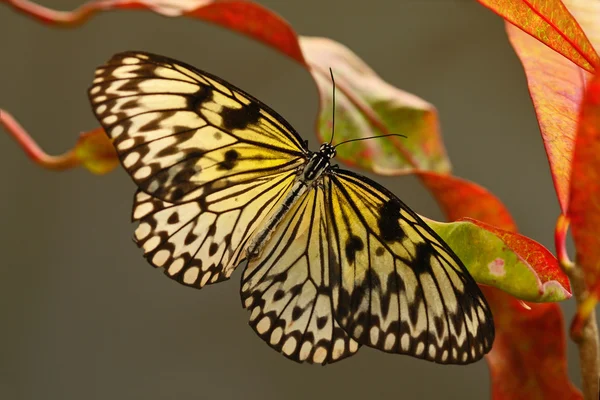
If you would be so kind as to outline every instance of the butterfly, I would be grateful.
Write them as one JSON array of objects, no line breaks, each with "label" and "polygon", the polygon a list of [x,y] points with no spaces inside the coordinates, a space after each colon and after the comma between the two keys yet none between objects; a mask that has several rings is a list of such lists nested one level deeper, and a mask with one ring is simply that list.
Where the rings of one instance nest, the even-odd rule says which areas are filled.
[{"label": "butterfly", "polygon": [[94,113],[113,143],[120,160],[138,188],[134,198],[132,219],[139,222],[133,237],[149,262],[169,277],[185,285],[198,288],[228,279],[238,265],[247,260],[241,283],[241,303],[250,313],[250,325],[270,346],[294,361],[324,364],[350,357],[363,345],[391,353],[405,354],[443,364],[467,364],[478,360],[491,349],[495,334],[491,310],[475,281],[449,246],[413,211],[387,189],[368,178],[330,164],[337,151],[331,143],[324,143],[318,152],[311,152],[302,138],[281,116],[251,95],[217,77],[174,59],[143,52],[127,52],[114,55],[107,64],[98,68],[88,95]]}]

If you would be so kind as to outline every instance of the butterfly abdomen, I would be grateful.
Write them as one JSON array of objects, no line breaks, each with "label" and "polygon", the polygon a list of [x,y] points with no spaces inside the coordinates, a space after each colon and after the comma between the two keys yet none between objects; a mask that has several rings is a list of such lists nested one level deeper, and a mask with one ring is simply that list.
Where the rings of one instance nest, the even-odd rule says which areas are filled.
[{"label": "butterfly abdomen", "polygon": [[265,223],[261,229],[253,235],[247,249],[247,255],[249,259],[255,258],[260,256],[262,250],[274,231],[285,216],[302,195],[307,191],[308,187],[306,183],[302,180],[297,180],[292,187],[289,193],[283,199],[280,204],[275,206],[269,215],[267,215]]}]

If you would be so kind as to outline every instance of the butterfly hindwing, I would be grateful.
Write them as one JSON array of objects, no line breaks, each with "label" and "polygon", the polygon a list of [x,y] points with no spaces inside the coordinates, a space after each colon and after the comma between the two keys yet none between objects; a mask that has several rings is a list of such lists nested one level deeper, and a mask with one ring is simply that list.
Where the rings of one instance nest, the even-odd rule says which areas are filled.
[{"label": "butterfly hindwing", "polygon": [[140,222],[135,232],[134,238],[138,246],[142,248],[148,261],[156,267],[163,268],[166,275],[184,284],[197,287],[227,279],[245,256],[245,247],[251,235],[272,208],[279,202],[294,180],[294,173],[287,171],[250,184],[234,186],[236,193],[231,195],[232,202],[220,202],[221,206],[216,210],[207,208],[206,204],[194,201],[173,204],[157,199],[140,190],[135,195],[132,219]]},{"label": "butterfly hindwing", "polygon": [[298,169],[305,163],[308,152],[298,134],[277,114],[252,96],[214,76],[172,59],[143,52],[128,52],[115,55],[105,66],[98,68],[89,95],[94,113],[113,142],[122,164],[139,188],[134,201],[133,219],[140,222],[134,237],[152,265],[164,268],[167,275],[187,285],[198,287],[227,278],[245,256],[245,246],[254,231],[293,183]]},{"label": "butterfly hindwing", "polygon": [[494,330],[491,312],[483,295],[463,264],[447,245],[425,224],[419,216],[407,207],[394,195],[373,181],[348,171],[335,170],[324,178],[328,198],[329,252],[332,295],[336,319],[351,337],[360,343],[388,352],[406,354],[440,363],[464,364],[476,361],[490,350],[494,337]]},{"label": "butterfly hindwing", "polygon": [[355,353],[358,349],[358,343],[349,337],[334,319],[328,272],[328,247],[324,192],[320,187],[315,187],[303,195],[278,225],[259,257],[250,261],[243,275],[241,292],[243,305],[251,312],[250,323],[254,329],[269,345],[295,361],[323,364],[338,361]]}]

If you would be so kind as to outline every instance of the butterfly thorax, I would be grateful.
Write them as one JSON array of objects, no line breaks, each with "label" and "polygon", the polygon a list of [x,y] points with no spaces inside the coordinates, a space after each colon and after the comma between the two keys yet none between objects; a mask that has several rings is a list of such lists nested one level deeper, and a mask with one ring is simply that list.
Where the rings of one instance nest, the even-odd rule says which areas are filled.
[{"label": "butterfly thorax", "polygon": [[330,167],[330,159],[334,157],[336,153],[335,148],[329,144],[323,144],[318,152],[312,154],[307,164],[303,170],[301,180],[303,180],[307,185],[315,181],[320,177],[322,173]]},{"label": "butterfly thorax", "polygon": [[275,206],[267,217],[267,221],[262,228],[253,235],[247,249],[247,254],[248,258],[258,257],[275,229],[295,203],[300,199],[303,194],[319,181],[320,176],[331,167],[330,161],[336,154],[335,148],[326,142],[320,148],[319,152],[312,153],[306,165],[298,176],[291,189],[279,204]]}]

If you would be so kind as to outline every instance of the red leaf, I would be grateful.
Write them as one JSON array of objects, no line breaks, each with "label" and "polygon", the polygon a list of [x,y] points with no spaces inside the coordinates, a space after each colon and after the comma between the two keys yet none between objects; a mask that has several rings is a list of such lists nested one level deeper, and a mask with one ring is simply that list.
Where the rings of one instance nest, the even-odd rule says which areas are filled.
[{"label": "red leaf", "polygon": [[571,221],[572,233],[577,253],[577,263],[583,269],[587,286],[592,288],[600,279],[600,266],[597,262],[600,258],[600,204],[598,200],[600,196],[600,127],[600,73],[590,81],[582,104],[578,129],[575,146],[572,171],[570,207],[567,214]]},{"label": "red leaf", "polygon": [[26,0],[7,0],[14,8],[47,24],[65,27],[80,25],[99,12],[117,9],[146,9],[170,17],[186,16],[206,20],[246,35],[273,47],[304,65],[304,60],[298,42],[297,35],[286,21],[271,11],[254,3],[241,0],[106,0],[91,1],[70,12],[61,12],[50,9]]},{"label": "red leaf", "polygon": [[566,213],[568,205],[572,158],[578,111],[583,93],[587,73],[570,62],[535,39],[527,35],[510,24],[506,24],[506,28],[509,39],[521,61],[525,70],[530,93],[534,106],[547,155],[557,195],[562,212]]},{"label": "red leaf", "polygon": [[285,20],[270,10],[252,2],[240,0],[189,0],[185,1],[177,0],[102,0],[103,7],[119,9],[123,8],[142,9],[149,9],[169,17],[186,16],[211,22],[250,37],[274,48],[302,64],[306,64],[299,44],[297,34]]},{"label": "red leaf", "polygon": [[482,4],[522,30],[545,44],[576,64],[590,72],[594,71],[600,64],[600,58],[578,23],[565,6],[561,0],[477,0]]},{"label": "red leaf", "polygon": [[497,328],[495,341],[492,350],[486,357],[491,370],[492,390],[492,400],[511,400],[582,399],[582,394],[569,382],[566,366],[566,339],[562,314],[557,304],[529,304],[529,310],[512,297],[496,289],[484,287],[483,291],[491,306]]}]

